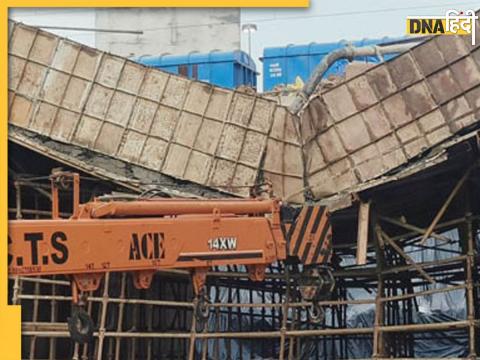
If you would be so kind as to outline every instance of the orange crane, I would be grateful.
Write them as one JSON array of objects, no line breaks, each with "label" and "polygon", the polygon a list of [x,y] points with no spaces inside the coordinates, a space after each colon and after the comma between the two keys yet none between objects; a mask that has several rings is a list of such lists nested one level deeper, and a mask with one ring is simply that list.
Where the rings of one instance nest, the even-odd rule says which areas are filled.
[{"label": "orange crane", "polygon": [[[234,264],[246,266],[251,281],[261,281],[265,278],[265,267],[277,261],[294,261],[303,265],[304,276],[299,288],[303,298],[313,302],[332,290],[334,285],[333,277],[327,266],[331,255],[331,242],[332,232],[327,209],[321,206],[290,207],[273,198],[230,199],[210,200],[157,198],[139,199],[131,201],[98,198],[84,204],[80,203],[80,174],[68,172],[57,172],[51,175],[52,207],[52,219],[38,220],[9,220],[9,244],[8,265],[10,275],[34,276],[63,274],[71,276],[73,304],[69,327],[72,338],[79,342],[87,342],[93,333],[93,323],[83,309],[87,292],[97,290],[106,272],[132,272],[135,287],[142,289],[150,288],[154,271],[165,269],[190,269],[194,291],[198,298],[196,314],[200,318],[208,317],[208,300],[203,291],[208,271],[210,267]],[[67,219],[59,217],[59,190],[72,187],[73,193],[73,215]]]}]

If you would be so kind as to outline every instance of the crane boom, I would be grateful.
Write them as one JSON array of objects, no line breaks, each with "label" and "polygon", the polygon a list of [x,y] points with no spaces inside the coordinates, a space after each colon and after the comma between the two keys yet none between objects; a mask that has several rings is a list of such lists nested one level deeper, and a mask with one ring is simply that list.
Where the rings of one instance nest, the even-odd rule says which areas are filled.
[{"label": "crane boom", "polygon": [[[331,229],[328,212],[325,207],[315,205],[293,208],[274,198],[205,200],[152,198],[129,201],[96,199],[80,205],[79,174],[59,172],[51,176],[52,200],[52,219],[9,220],[9,245],[8,264],[10,274],[28,276],[67,274],[72,277],[72,292],[74,304],[82,303],[81,294],[98,289],[105,272],[132,272],[135,287],[142,289],[150,288],[154,272],[164,269],[187,269],[191,270],[194,292],[198,295],[202,294],[206,280],[208,269],[215,266],[236,265],[246,265],[251,280],[260,281],[264,279],[265,269],[268,265],[278,261],[300,262],[308,273],[301,289],[312,299],[322,286],[332,289],[333,278],[321,279],[321,272],[313,268],[329,263],[331,252]],[[67,219],[59,217],[59,190],[69,188],[73,183],[73,215]],[[86,340],[75,331],[79,327],[72,323],[70,331],[76,333],[76,339]],[[77,319],[85,318],[85,314],[76,311]]]}]

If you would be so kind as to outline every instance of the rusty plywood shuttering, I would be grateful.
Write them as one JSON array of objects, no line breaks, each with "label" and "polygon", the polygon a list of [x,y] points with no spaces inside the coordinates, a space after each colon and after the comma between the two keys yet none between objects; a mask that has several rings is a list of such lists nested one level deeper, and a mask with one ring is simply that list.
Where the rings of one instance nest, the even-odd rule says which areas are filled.
[{"label": "rusty plywood shuttering", "polygon": [[[93,49],[43,31],[13,22],[10,27],[9,52],[9,86],[10,124],[47,136],[57,141],[76,145],[180,179],[211,187],[216,187],[240,195],[248,195],[248,187],[254,185],[258,178],[261,164],[265,170],[265,176],[274,182],[277,194],[283,196],[303,185],[303,172],[301,150],[292,115],[274,102],[261,97],[233,91],[194,81],[140,65],[124,58]],[[266,152],[275,152],[275,156],[265,156]]]},{"label": "rusty plywood shuttering", "polygon": [[[431,39],[392,60],[372,68],[361,74],[319,94],[310,100],[301,117],[301,134],[303,140],[307,179],[314,196],[318,199],[351,189],[402,165],[467,127],[480,120],[480,48],[471,46],[471,36],[440,36]],[[480,25],[477,21],[477,40],[480,36]]]}]

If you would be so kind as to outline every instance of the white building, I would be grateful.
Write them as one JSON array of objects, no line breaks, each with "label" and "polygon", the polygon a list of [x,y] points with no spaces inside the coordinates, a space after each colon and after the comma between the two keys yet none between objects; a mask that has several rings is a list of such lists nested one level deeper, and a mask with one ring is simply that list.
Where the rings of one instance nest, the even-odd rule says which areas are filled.
[{"label": "white building", "polygon": [[30,25],[87,28],[100,30],[105,29],[125,31],[138,30],[144,34],[118,33],[95,31],[77,31],[57,29],[46,29],[60,35],[65,36],[77,41],[118,55],[132,57],[148,55],[177,54],[181,55],[193,52],[208,52],[214,50],[222,50],[227,51],[239,49],[241,45],[240,16],[240,9],[232,8],[103,8],[96,9],[87,8],[16,8],[10,10],[10,18]]}]

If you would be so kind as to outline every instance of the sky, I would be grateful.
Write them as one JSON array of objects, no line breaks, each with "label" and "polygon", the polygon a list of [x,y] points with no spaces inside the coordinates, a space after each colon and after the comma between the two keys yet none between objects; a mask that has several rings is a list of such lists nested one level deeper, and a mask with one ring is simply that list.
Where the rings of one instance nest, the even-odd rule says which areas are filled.
[{"label": "sky", "polygon": [[[252,34],[252,56],[256,61],[257,67],[261,73],[261,62],[257,59],[261,58],[265,47],[280,46],[285,46],[289,44],[303,44],[329,42],[336,42],[342,40],[360,40],[366,38],[396,37],[405,35],[405,17],[416,15],[442,15],[449,9],[480,9],[480,1],[426,0],[341,0],[333,1],[311,0],[310,7],[305,9],[242,9],[241,18],[242,24],[253,23],[257,26],[258,30]],[[49,24],[63,26],[95,27],[94,13],[92,9],[67,9],[16,9],[11,11],[10,17],[26,23],[41,25]],[[59,34],[94,47],[94,33],[66,31],[53,31]],[[242,32],[242,49],[248,50],[248,34]]]}]

